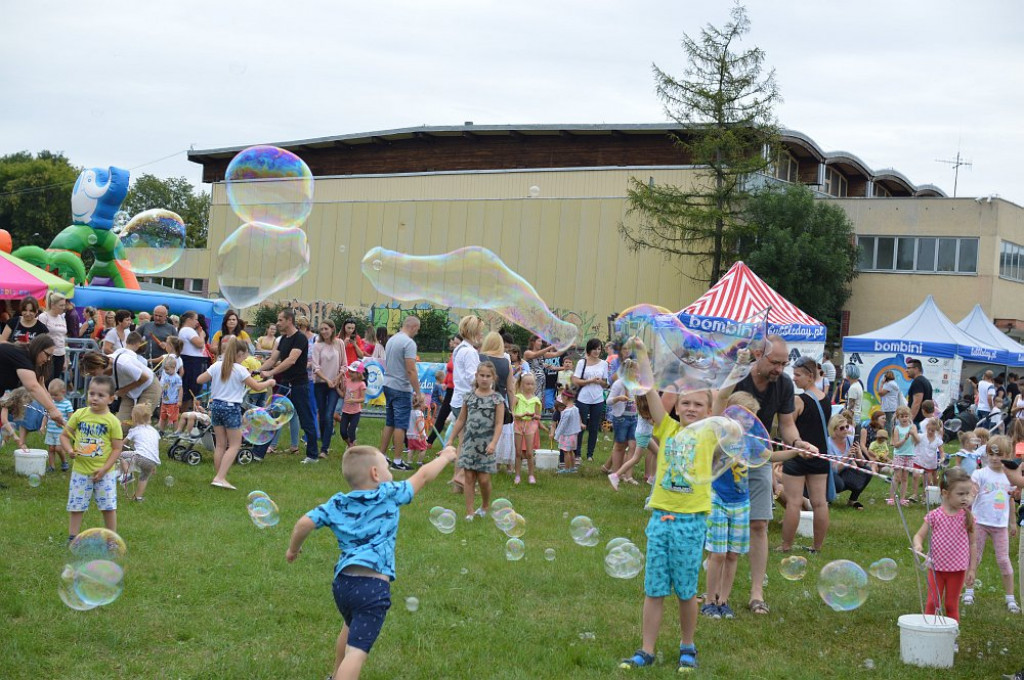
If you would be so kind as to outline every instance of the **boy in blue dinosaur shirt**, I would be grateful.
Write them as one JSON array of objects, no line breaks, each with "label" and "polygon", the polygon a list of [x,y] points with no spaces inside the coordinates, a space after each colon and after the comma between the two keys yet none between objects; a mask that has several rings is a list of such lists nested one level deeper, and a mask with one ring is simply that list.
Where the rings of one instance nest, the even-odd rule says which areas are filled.
[{"label": "boy in blue dinosaur shirt", "polygon": [[395,579],[395,550],[400,506],[409,504],[417,492],[439,475],[445,466],[458,457],[454,447],[444,448],[437,458],[422,467],[406,481],[394,482],[387,459],[376,447],[362,445],[350,447],[345,453],[342,462],[342,473],[351,489],[348,493],[339,493],[298,520],[293,530],[286,558],[290,564],[298,557],[303,543],[313,530],[328,526],[339,541],[340,556],[334,569],[333,596],[345,622],[336,642],[336,659],[333,677],[337,680],[358,678],[372,646],[379,635],[387,612],[391,605],[390,582]]}]

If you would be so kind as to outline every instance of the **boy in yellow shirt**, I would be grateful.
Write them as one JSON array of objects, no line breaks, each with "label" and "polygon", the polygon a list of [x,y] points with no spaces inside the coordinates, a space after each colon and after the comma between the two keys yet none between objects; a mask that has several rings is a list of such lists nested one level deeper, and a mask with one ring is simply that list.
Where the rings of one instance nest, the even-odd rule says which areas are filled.
[{"label": "boy in yellow shirt", "polygon": [[116,532],[117,480],[116,464],[122,450],[123,436],[121,424],[108,408],[114,399],[114,381],[107,376],[97,376],[90,380],[87,397],[88,407],[77,410],[70,418],[60,436],[61,446],[73,461],[67,508],[69,514],[69,542],[77,536],[91,499],[95,499],[97,508],[102,512],[106,528]]}]

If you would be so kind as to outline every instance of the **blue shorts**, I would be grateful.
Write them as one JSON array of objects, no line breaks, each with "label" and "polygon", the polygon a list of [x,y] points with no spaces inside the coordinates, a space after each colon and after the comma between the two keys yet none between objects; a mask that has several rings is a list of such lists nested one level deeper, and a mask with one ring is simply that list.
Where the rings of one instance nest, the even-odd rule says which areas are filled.
[{"label": "blue shorts", "polygon": [[101,511],[112,511],[117,509],[117,467],[115,466],[98,482],[93,482],[92,475],[79,472],[72,471],[69,484],[69,494],[67,508],[67,512],[87,512],[91,498],[95,500],[97,508]]},{"label": "blue shorts", "polygon": [[745,554],[749,553],[750,525],[750,501],[734,503],[724,503],[713,495],[712,502],[712,509],[707,521],[707,528],[706,549],[713,553],[726,553]]},{"label": "blue shorts", "polygon": [[636,440],[635,432],[638,418],[634,413],[633,415],[625,415],[618,417],[612,417],[613,434],[615,443],[625,443]]},{"label": "blue shorts", "polygon": [[647,448],[651,440],[651,434],[647,434],[643,435],[636,435],[636,444],[637,448],[642,450]]},{"label": "blue shorts", "polygon": [[383,388],[386,401],[386,417],[385,426],[405,431],[409,426],[412,408],[412,392],[406,392],[387,387]]},{"label": "blue shorts", "polygon": [[347,644],[368,654],[381,631],[387,612],[391,605],[390,582],[371,576],[359,576],[339,573],[333,583],[333,594],[337,607],[349,630]]},{"label": "blue shorts", "polygon": [[644,589],[648,597],[667,597],[674,590],[680,600],[687,600],[696,597],[706,531],[707,513],[676,514],[655,509],[646,529],[647,547]]},{"label": "blue shorts", "polygon": [[236,403],[219,400],[212,400],[210,404],[210,413],[213,426],[221,426],[227,429],[239,429],[241,426],[241,405]]}]

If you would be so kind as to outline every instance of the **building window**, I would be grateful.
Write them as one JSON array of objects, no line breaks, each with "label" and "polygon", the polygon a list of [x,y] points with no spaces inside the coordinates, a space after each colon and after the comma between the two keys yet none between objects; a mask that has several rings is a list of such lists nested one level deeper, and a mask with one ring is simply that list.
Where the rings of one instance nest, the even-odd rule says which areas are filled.
[{"label": "building window", "polygon": [[204,280],[200,279],[191,279],[189,282],[189,286],[188,288],[189,292],[198,293],[202,293],[204,288]]},{"label": "building window", "polygon": [[825,173],[825,193],[835,197],[846,197],[848,194],[848,180],[840,173],[832,168],[826,168]]},{"label": "building window", "polygon": [[798,177],[799,165],[795,158],[788,152],[784,150],[780,150],[777,157],[775,165],[775,178],[784,181],[792,183],[798,182]]},{"label": "building window", "polygon": [[999,277],[1024,282],[1024,246],[1019,245],[1008,241],[1002,241],[1001,246],[999,270]]},{"label": "building window", "polygon": [[873,196],[877,198],[890,198],[892,195],[890,191],[885,187],[881,184],[875,183],[873,189]]},{"label": "building window", "polygon": [[[860,271],[977,274],[978,242],[977,238],[858,236],[857,243],[859,252],[857,266]],[[1009,278],[1017,278],[1009,272],[1019,272],[1014,263],[1019,260],[1024,264],[1024,247],[1004,242],[1000,262],[1000,275]],[[1021,278],[1017,279],[1024,281],[1024,272],[1020,272]]]}]

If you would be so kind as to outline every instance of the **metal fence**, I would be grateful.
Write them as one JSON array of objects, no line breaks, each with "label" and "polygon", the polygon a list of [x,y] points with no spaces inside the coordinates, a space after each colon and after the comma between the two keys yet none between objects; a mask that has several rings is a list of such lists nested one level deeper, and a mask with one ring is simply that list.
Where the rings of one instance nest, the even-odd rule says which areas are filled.
[{"label": "metal fence", "polygon": [[73,338],[69,337],[66,341],[65,375],[56,377],[63,377],[67,384],[67,397],[72,403],[75,409],[86,407],[86,394],[88,378],[80,372],[80,358],[86,351],[99,351],[100,347],[96,341],[90,338]]}]

